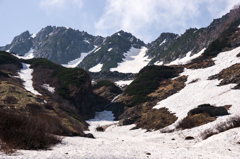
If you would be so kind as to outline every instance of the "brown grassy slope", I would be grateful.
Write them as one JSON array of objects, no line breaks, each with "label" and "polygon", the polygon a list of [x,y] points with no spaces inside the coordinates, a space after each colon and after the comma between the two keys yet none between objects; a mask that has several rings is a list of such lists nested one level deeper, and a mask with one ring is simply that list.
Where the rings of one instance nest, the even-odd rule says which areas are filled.
[{"label": "brown grassy slope", "polygon": [[31,63],[31,67],[34,69],[33,74],[33,84],[34,88],[45,95],[46,95],[46,90],[41,87],[42,85],[46,83],[55,88],[55,92],[54,94],[70,102],[72,106],[73,106],[78,110],[78,114],[84,119],[89,119],[94,117],[95,113],[95,103],[93,97],[92,88],[89,74],[84,70],[80,68],[65,68],[46,59],[34,59],[25,61]]},{"label": "brown grassy slope", "polygon": [[[175,80],[169,79],[165,80],[161,82],[160,81],[160,86],[153,92],[148,95],[149,100],[147,102],[140,104],[133,106],[135,107],[126,108],[124,112],[120,117],[121,118],[126,119],[124,118],[129,118],[133,119],[139,128],[154,129],[156,130],[167,126],[173,123],[177,120],[177,117],[173,114],[169,112],[166,108],[158,109],[152,109],[158,102],[168,97],[184,88],[187,77],[185,76],[181,76],[181,77],[174,79]],[[128,100],[132,97],[126,96],[122,96],[116,101],[119,102],[124,102]]]},{"label": "brown grassy slope", "polygon": [[[37,96],[25,90],[22,84],[23,81],[18,78],[16,78],[17,72],[21,67],[16,68],[14,64],[0,64],[0,70],[4,76],[0,75],[0,105],[1,109],[9,109],[23,112],[32,115],[40,115],[45,118],[46,115],[51,117],[60,120],[59,124],[62,125],[63,131],[67,131],[62,135],[71,135],[75,134],[77,135],[84,136],[83,130],[86,129],[88,125],[77,112],[74,112],[72,107],[68,102],[57,96],[54,96],[45,90],[44,91],[48,93],[43,92],[44,96]],[[11,54],[5,54],[8,56],[11,58]],[[48,104],[44,104],[44,101],[48,101]]]},{"label": "brown grassy slope", "polygon": [[95,98],[96,104],[96,110],[102,111],[103,109],[104,111],[104,107],[111,103],[112,100],[118,95],[122,93],[122,90],[118,87],[112,82],[108,80],[102,80],[93,85],[93,92],[95,95],[94,100]]},{"label": "brown grassy slope", "polygon": [[220,84],[219,84],[220,86],[225,85],[232,83],[234,83],[239,84],[234,88],[238,88],[239,90],[240,82],[240,64],[235,64],[230,67],[225,69],[224,69],[219,73],[208,78],[211,79],[216,79],[221,80]]}]

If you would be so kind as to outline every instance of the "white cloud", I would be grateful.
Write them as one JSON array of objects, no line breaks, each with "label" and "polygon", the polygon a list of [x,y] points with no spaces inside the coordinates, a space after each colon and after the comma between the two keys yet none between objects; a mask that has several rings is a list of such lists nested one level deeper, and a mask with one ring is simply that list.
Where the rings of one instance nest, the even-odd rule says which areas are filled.
[{"label": "white cloud", "polygon": [[[104,13],[99,20],[95,22],[95,26],[97,33],[105,36],[115,32],[121,30],[127,31],[132,33],[138,37],[146,41],[152,38],[152,34],[149,33],[155,30],[163,30],[167,31],[172,30],[176,30],[176,32],[182,31],[189,28],[190,24],[195,22],[192,26],[198,27],[196,19],[201,15],[206,14],[201,11],[200,7],[204,6],[206,8],[209,6],[213,6],[210,8],[221,8],[218,5],[219,0],[199,0],[196,1],[188,0],[131,0],[106,0],[107,4],[104,10]],[[225,13],[230,10],[233,4],[236,3],[236,0],[220,0],[225,4],[224,9],[221,14]],[[220,12],[219,10],[213,11],[209,10],[211,18],[217,18]]]}]

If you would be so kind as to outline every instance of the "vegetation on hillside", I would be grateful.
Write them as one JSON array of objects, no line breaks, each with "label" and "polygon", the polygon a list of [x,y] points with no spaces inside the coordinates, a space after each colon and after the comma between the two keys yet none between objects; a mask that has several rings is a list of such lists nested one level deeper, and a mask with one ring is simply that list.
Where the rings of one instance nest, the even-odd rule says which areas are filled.
[{"label": "vegetation on hillside", "polygon": [[112,82],[108,80],[102,80],[98,81],[94,86],[93,84],[93,89],[98,89],[105,86],[106,87],[110,87],[110,92],[113,93],[119,93],[120,88],[118,87]]},{"label": "vegetation on hillside", "polygon": [[42,58],[37,58],[39,59],[33,59],[25,61],[29,63],[30,63],[32,68],[45,68],[53,70],[53,72],[51,76],[52,78],[56,78],[58,82],[59,87],[58,88],[58,94],[64,98],[70,98],[69,86],[75,86],[80,87],[84,85],[89,76],[83,69],[79,68],[66,68],[52,62],[46,59]]},{"label": "vegetation on hillside", "polygon": [[126,105],[129,107],[133,106],[135,105],[144,102],[149,98],[146,96],[156,90],[159,86],[160,85],[159,83],[164,80],[166,79],[175,77],[177,74],[177,72],[174,67],[164,66],[146,66],[138,73],[135,80],[125,89],[124,93],[125,94],[123,95],[134,96],[130,102]]},{"label": "vegetation on hillside", "polygon": [[47,149],[51,146],[60,142],[61,142],[61,138],[57,136],[51,135],[54,134],[59,135],[63,135],[62,126],[60,120],[51,116],[46,115],[43,117],[38,116],[28,115],[24,113],[11,110],[4,110],[0,109],[0,137],[2,141],[0,145],[2,150],[6,153],[10,153],[14,151],[14,149],[25,149],[30,150],[43,149]]},{"label": "vegetation on hillside", "polygon": [[15,64],[18,68],[22,68],[22,65],[20,60],[16,57],[4,51],[0,51],[0,63],[1,65],[6,64]]},{"label": "vegetation on hillside", "polygon": [[[240,18],[229,24],[231,25],[227,27],[216,40],[211,43],[208,48],[204,51],[203,56],[206,57],[211,58],[217,56],[224,48],[231,47],[232,45],[233,39],[234,41],[233,36],[239,29],[238,27],[240,23]],[[235,47],[237,47],[236,45]]]},{"label": "vegetation on hillside", "polygon": [[191,50],[200,34],[203,32],[204,28],[198,29],[192,29],[192,28],[188,30],[182,35],[180,37],[177,41],[172,43],[168,46],[166,47],[169,49],[163,49],[159,47],[159,49],[152,49],[148,51],[148,54],[155,55],[155,56],[150,62],[150,64],[153,64],[160,59],[164,58],[166,62],[167,61],[171,61],[173,57],[176,58],[177,58],[183,53],[189,52],[186,50]]}]

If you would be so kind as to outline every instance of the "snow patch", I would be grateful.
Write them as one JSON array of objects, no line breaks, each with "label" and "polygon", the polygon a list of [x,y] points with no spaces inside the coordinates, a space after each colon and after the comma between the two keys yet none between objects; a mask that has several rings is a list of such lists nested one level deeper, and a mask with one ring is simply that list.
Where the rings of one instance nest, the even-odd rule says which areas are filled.
[{"label": "snow patch", "polygon": [[109,48],[108,51],[110,52],[112,49],[113,48]]},{"label": "snow patch", "polygon": [[35,38],[36,36],[36,34],[32,34],[31,37],[31,38]]},{"label": "snow patch", "polygon": [[115,84],[120,87],[123,87],[127,85],[131,85],[129,84],[134,80],[129,80],[125,81],[121,80],[119,81],[115,81]]},{"label": "snow patch", "polygon": [[78,66],[86,56],[93,52],[96,48],[96,46],[94,46],[94,49],[86,53],[81,53],[80,57],[76,59],[69,62],[67,63],[69,64],[62,64],[62,66],[69,68],[74,68]]},{"label": "snow patch", "polygon": [[50,86],[49,84],[43,84],[42,86],[43,88],[48,90],[49,92],[54,93],[55,92],[55,88]]},{"label": "snow patch", "polygon": [[52,32],[48,35],[51,36],[55,33]]},{"label": "snow patch", "polygon": [[23,57],[23,59],[30,59],[34,58],[34,53],[33,55],[34,50],[35,49],[31,48],[28,53],[26,53]]},{"label": "snow patch", "polygon": [[[235,98],[240,94],[240,90],[236,89],[231,89],[237,84],[230,84],[222,86],[218,86],[220,82],[219,80],[208,80],[208,77],[219,73],[224,69],[229,67],[237,63],[240,63],[240,59],[235,57],[240,51],[240,47],[237,48],[230,51],[220,53],[217,57],[212,59],[215,61],[215,65],[204,69],[197,69],[193,70],[189,69],[185,69],[183,73],[180,74],[180,76],[188,76],[187,82],[185,87],[177,93],[159,102],[154,108],[157,109],[166,107],[173,113],[175,113],[178,119],[175,123],[187,116],[188,111],[196,107],[201,104],[209,103],[209,104],[217,106],[232,105],[229,111],[230,115],[221,118],[228,118],[240,111],[239,102],[240,104],[240,98]],[[198,79],[198,82],[191,83],[191,81],[195,80]]]},{"label": "snow patch", "polygon": [[166,65],[179,65],[186,64],[190,62],[192,62],[190,61],[200,56],[205,50],[205,49],[206,48],[202,49],[199,53],[195,54],[192,56],[190,56],[192,52],[190,51],[188,52],[184,58],[180,59],[179,58],[175,60],[168,64]]},{"label": "snow patch", "polygon": [[121,34],[119,32],[117,35],[121,36]]},{"label": "snow patch", "polygon": [[101,71],[103,64],[100,63],[95,66],[89,69],[90,72],[97,72]]},{"label": "snow patch", "polygon": [[118,63],[118,67],[116,68],[111,68],[110,71],[116,71],[124,73],[137,73],[145,66],[149,63],[150,59],[149,60],[147,56],[145,56],[147,49],[146,47],[142,47],[141,49],[136,49],[138,48],[131,47],[129,51],[125,53],[124,54],[125,58],[124,58],[122,63]]},{"label": "snow patch", "polygon": [[14,56],[20,59],[30,59],[34,58],[34,53],[33,55],[34,50],[35,49],[31,48],[30,49],[24,56],[20,56],[16,54],[11,54]]},{"label": "snow patch", "polygon": [[102,48],[100,47],[94,51],[94,53],[100,50]]},{"label": "snow patch", "polygon": [[85,40],[83,41],[90,44],[91,43],[87,40]]},{"label": "snow patch", "polygon": [[154,63],[154,65],[158,65],[159,66],[163,65],[163,61],[158,61]]},{"label": "snow patch", "polygon": [[166,41],[166,39],[159,45],[159,46],[163,45]]},{"label": "snow patch", "polygon": [[30,64],[22,63],[23,68],[19,71],[21,72],[18,72],[19,76],[24,82],[23,84],[26,90],[31,92],[32,93],[36,95],[42,95],[37,91],[33,88],[32,73],[33,71],[34,70],[29,68]]}]

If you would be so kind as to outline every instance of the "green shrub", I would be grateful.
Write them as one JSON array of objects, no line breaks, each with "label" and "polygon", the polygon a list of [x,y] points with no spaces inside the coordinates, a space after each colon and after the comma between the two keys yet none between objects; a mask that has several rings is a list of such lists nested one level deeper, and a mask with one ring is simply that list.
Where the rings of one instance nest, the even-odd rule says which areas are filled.
[{"label": "green shrub", "polygon": [[140,103],[144,102],[148,99],[147,95],[155,91],[160,85],[159,83],[164,80],[170,78],[172,78],[176,76],[176,71],[173,67],[163,66],[146,66],[138,73],[135,80],[125,89],[124,94],[125,95],[134,96],[134,97],[131,102],[129,102],[128,106],[133,106]]},{"label": "green shrub", "polygon": [[240,23],[240,18],[231,23],[229,27],[225,29],[217,39],[210,44],[208,48],[204,51],[203,56],[206,57],[213,57],[217,56],[219,52],[223,51],[223,49],[227,47],[231,47],[231,37],[238,29],[238,27]]},{"label": "green shrub", "polygon": [[1,71],[0,72],[0,77],[3,77],[8,78],[10,76],[8,74]]},{"label": "green shrub", "polygon": [[0,65],[5,64],[15,64],[19,69],[22,68],[22,65],[20,60],[16,57],[12,55],[11,54],[4,51],[0,51]]},{"label": "green shrub", "polygon": [[37,67],[53,69],[52,78],[56,78],[59,86],[58,89],[58,93],[61,97],[65,98],[69,98],[69,87],[70,85],[80,87],[84,85],[89,77],[89,76],[87,73],[87,72],[80,68],[66,68],[62,66],[52,62],[46,59],[41,58],[37,58],[35,59],[27,60],[26,62],[31,64],[31,67],[35,68]]},{"label": "green shrub", "polygon": [[[61,138],[54,136],[50,134],[56,130],[53,126],[49,124],[49,121],[46,121],[42,120],[42,118],[34,116],[24,114],[24,113],[10,111],[8,110],[2,110],[1,108],[0,113],[0,139],[4,142],[1,142],[1,150],[6,151],[4,152],[9,152],[9,149],[29,149],[27,150],[34,149],[32,150],[41,149],[46,149],[53,145],[58,143],[61,142]],[[50,121],[54,118],[49,118],[51,119]]]}]

